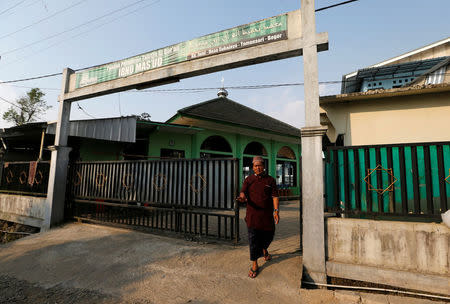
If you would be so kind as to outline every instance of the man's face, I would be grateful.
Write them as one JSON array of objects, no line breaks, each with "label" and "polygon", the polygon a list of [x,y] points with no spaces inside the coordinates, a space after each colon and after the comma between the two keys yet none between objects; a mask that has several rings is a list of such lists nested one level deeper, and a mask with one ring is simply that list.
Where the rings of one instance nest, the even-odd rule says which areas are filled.
[{"label": "man's face", "polygon": [[259,162],[254,162],[253,165],[253,169],[254,173],[258,175],[264,172],[264,162],[261,162],[257,161]]}]

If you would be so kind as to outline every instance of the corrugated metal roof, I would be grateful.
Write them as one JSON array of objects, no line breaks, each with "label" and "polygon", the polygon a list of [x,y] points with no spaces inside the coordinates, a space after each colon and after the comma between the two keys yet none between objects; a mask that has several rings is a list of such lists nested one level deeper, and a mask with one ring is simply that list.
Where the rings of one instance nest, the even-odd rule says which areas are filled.
[{"label": "corrugated metal roof", "polygon": [[[429,69],[447,59],[447,57],[439,57],[441,58],[436,58],[405,63],[387,66],[377,67],[364,69],[360,69],[357,74],[357,78],[361,78],[381,76],[398,74],[405,73],[412,73],[413,76],[420,76],[424,72]],[[419,73],[420,75],[415,74]]]},{"label": "corrugated metal roof", "polygon": [[[124,117],[101,119],[88,120],[70,121],[70,127],[69,136],[73,136],[103,140],[134,143],[136,140],[136,116],[130,116],[128,117]],[[56,134],[56,123],[52,123],[47,126],[47,134]]]}]

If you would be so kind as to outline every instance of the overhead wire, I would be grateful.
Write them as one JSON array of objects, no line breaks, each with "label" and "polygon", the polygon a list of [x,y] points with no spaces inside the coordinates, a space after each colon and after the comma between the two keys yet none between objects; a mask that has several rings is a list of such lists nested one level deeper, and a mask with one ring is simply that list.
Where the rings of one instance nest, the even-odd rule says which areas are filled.
[{"label": "overhead wire", "polygon": [[[23,109],[18,105],[6,99],[5,98],[0,96],[0,100],[1,100],[21,110]],[[45,121],[45,119],[41,116],[40,115],[36,115],[36,118],[38,118],[42,120],[43,121]]]},{"label": "overhead wire", "polygon": [[12,36],[13,35],[24,30],[36,25],[49,19],[70,9],[82,3],[82,2],[86,2],[88,0],[82,0],[78,2],[77,2],[70,6],[56,12],[48,16],[30,24],[12,32],[4,35],[2,36],[0,36],[0,40],[1,39]]},{"label": "overhead wire", "polygon": [[[40,2],[43,2],[44,8],[45,8],[47,12],[48,11],[47,7],[43,1],[44,0],[37,0],[28,4],[24,4],[26,5],[22,6],[22,9],[30,7]],[[7,14],[2,17],[6,17],[14,14],[15,13],[14,11]]]},{"label": "overhead wire", "polygon": [[[15,63],[22,61],[38,54],[44,51],[62,43],[68,40],[70,40],[80,36],[91,32],[103,26],[113,22],[119,19],[136,12],[146,8],[155,4],[161,1],[162,0],[157,0],[153,2],[121,15],[117,17],[100,24],[87,30],[72,36],[66,39],[64,39],[39,50],[33,52],[33,53],[8,63],[8,64],[2,66],[0,69]],[[87,67],[79,69],[76,69],[75,71],[88,69],[99,65],[94,65],[96,66]]]},{"label": "overhead wire", "polygon": [[86,115],[94,119],[98,118],[88,113],[85,109],[80,106],[79,102],[77,102],[78,109],[80,110]]},{"label": "overhead wire", "polygon": [[[3,53],[0,57],[17,51],[41,42],[45,41],[76,29],[116,13],[117,12],[133,6],[147,0],[140,0],[131,4],[110,12],[106,14],[59,33],[47,37],[15,49]],[[56,12],[31,24],[13,32],[0,37],[2,39],[10,36],[49,19],[74,7],[87,0],[82,0],[66,8]],[[295,83],[291,84],[280,84],[262,85],[244,86],[226,87],[229,89],[254,89],[269,88],[287,86],[293,86],[304,85],[304,83]],[[196,89],[149,90],[143,90],[139,92],[189,92],[196,93],[206,90],[219,89],[217,88],[198,88]],[[19,82],[34,80],[62,75],[62,73],[54,73],[34,77],[0,82],[0,84],[14,83]],[[151,5],[155,4],[161,0],[158,0],[150,4],[122,15],[117,18],[108,21],[100,25],[96,26],[96,28],[100,27]],[[316,9],[316,12],[357,1],[359,0],[350,0],[344,2],[329,6]],[[88,116],[95,119],[96,117],[90,114],[76,102],[79,109]],[[26,1],[24,0],[2,12],[0,12],[0,15],[10,10]],[[19,106],[1,97],[0,99],[20,109]],[[70,37],[71,39],[91,31],[86,31]],[[321,82],[318,84],[325,83],[337,83],[340,81],[335,81],[331,82]],[[60,90],[56,88],[45,88],[49,90]],[[119,112],[120,110],[120,94],[119,96]],[[44,49],[45,50],[55,45],[55,44]],[[37,3],[39,1],[36,1],[31,4]],[[56,44],[63,43],[61,41]],[[37,117],[41,119],[43,117]]]},{"label": "overhead wire", "polygon": [[[299,82],[295,83],[288,83],[268,84],[252,85],[230,86],[224,87],[227,89],[262,89],[280,87],[299,86],[303,86],[305,82]],[[199,88],[191,88],[169,89],[145,89],[143,90],[127,91],[131,93],[150,92],[200,92],[210,90],[217,90],[222,87],[201,87]],[[15,87],[31,88],[33,87],[26,86],[12,85],[9,83],[14,83],[27,81],[60,75],[63,73],[54,73],[56,74],[51,74],[34,77],[23,79],[19,79],[0,82],[0,84],[9,84]],[[368,81],[375,81],[392,80],[408,78],[417,78],[423,75],[411,75],[409,76],[393,76],[378,78],[374,78]],[[334,84],[351,83],[355,83],[355,80],[332,80],[330,81],[319,81],[319,84]],[[450,71],[443,73],[439,73],[439,75],[450,75]],[[59,90],[61,89],[55,88],[45,88],[51,90]]]},{"label": "overhead wire", "polygon": [[341,2],[339,3],[324,7],[320,8],[315,10],[315,12],[317,12],[332,8],[343,5],[353,2],[360,1],[358,0],[349,0],[347,1]]},{"label": "overhead wire", "polygon": [[0,84],[4,84],[13,83],[22,82],[26,81],[35,80],[39,79],[52,77],[62,75],[62,72],[58,72],[60,73],[55,73],[43,75],[32,77],[19,79],[6,81],[1,81]]},{"label": "overhead wire", "polygon": [[74,30],[86,25],[94,22],[123,10],[136,5],[140,3],[149,0],[139,0],[130,4],[114,10],[108,13],[90,20],[88,21],[73,27],[63,31],[46,37],[35,41],[5,52],[1,53],[0,56],[2,56],[13,53],[17,51],[21,50],[36,44],[56,37]]},{"label": "overhead wire", "polygon": [[[59,35],[66,32],[90,23],[94,21],[98,20],[115,13],[116,12],[130,7],[147,0],[140,0],[120,9],[116,10],[80,25],[71,29],[65,31],[56,35]],[[62,71],[61,73],[56,73],[33,77],[30,78],[7,81],[0,82],[0,83],[11,83],[31,80],[62,75]],[[133,11],[127,13],[112,20],[106,22],[96,27],[97,28],[104,25],[112,22],[118,19],[128,15],[142,9],[160,2],[160,0],[157,0],[143,7],[137,9]],[[350,0],[343,2],[325,7],[319,8],[315,12],[324,10],[352,2],[358,1],[360,0]],[[95,66],[78,69],[75,71],[88,69],[99,65],[95,65]],[[42,51],[47,49],[62,42],[62,41],[41,50]],[[74,38],[87,32],[80,33],[70,38],[70,39]],[[40,42],[40,41],[29,44],[31,45]],[[51,39],[49,38],[45,38],[44,40]]]},{"label": "overhead wire", "polygon": [[1,15],[13,9],[21,4],[26,1],[28,0],[22,0],[10,7],[5,10],[1,11],[0,14]]}]

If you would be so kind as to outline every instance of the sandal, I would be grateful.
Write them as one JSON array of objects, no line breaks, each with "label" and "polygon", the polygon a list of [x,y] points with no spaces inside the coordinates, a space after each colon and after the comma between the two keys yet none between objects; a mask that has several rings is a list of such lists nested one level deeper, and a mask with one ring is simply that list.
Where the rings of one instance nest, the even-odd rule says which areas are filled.
[{"label": "sandal", "polygon": [[272,260],[272,255],[268,253],[265,255],[264,254],[264,259],[265,261],[269,261]]},{"label": "sandal", "polygon": [[257,276],[259,272],[259,268],[258,268],[255,270],[254,271],[252,267],[251,266],[248,276],[251,278],[256,278],[256,276]]}]

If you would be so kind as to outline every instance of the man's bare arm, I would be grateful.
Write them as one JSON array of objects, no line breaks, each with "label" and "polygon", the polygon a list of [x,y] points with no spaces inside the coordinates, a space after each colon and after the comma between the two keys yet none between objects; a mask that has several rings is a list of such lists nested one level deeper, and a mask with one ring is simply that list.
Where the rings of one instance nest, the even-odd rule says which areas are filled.
[{"label": "man's bare arm", "polygon": [[275,222],[277,224],[278,224],[280,219],[279,214],[279,198],[277,197],[273,197],[274,216]]}]

